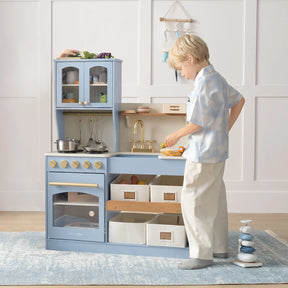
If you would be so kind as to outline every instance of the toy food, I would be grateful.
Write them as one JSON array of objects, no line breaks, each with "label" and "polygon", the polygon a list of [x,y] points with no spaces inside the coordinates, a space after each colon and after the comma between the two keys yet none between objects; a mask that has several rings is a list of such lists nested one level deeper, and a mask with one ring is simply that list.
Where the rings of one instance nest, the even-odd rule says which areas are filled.
[{"label": "toy food", "polygon": [[179,151],[171,149],[165,148],[161,149],[160,148],[160,152],[164,155],[169,156],[180,156],[183,154],[179,152]]},{"label": "toy food", "polygon": [[100,99],[100,103],[107,103],[107,95],[103,93],[101,93]]},{"label": "toy food", "polygon": [[94,53],[86,51],[82,51],[84,52],[80,52],[81,59],[90,59],[97,58],[97,55]]},{"label": "toy food", "polygon": [[160,149],[166,148],[166,146],[164,142],[163,141],[160,145]]},{"label": "toy food", "polygon": [[73,98],[69,99],[62,99],[62,103],[77,103],[77,99],[76,98]]},{"label": "toy food", "polygon": [[138,184],[139,181],[137,176],[133,175],[132,175],[130,179],[131,180],[131,184]]},{"label": "toy food", "polygon": [[178,153],[179,151],[182,155],[185,150],[184,146],[179,146],[178,151]]}]

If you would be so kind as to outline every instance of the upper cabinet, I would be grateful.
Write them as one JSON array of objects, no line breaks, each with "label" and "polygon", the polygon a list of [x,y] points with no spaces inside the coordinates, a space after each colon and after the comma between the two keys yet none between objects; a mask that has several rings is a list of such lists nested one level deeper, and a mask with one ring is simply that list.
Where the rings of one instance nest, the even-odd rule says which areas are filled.
[{"label": "upper cabinet", "polygon": [[87,59],[83,60],[79,59],[74,59],[72,60],[68,59],[55,60],[55,69],[56,85],[55,89],[56,97],[56,109],[104,109],[112,109],[118,101],[117,100],[121,95],[121,60],[112,58],[110,59]]}]

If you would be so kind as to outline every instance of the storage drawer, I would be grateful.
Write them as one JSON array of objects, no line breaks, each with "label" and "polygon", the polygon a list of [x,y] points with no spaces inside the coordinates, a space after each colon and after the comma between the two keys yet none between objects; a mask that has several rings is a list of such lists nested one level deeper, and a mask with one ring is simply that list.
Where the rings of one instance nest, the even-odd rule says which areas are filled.
[{"label": "storage drawer", "polygon": [[[155,176],[153,175],[138,175],[124,174],[126,175],[121,175],[114,180],[110,185],[110,198],[111,200],[122,201],[143,201],[148,202],[150,197],[149,196],[150,191],[149,190],[149,185]],[[124,181],[128,183],[131,183],[131,176],[135,176],[139,179],[139,183],[145,181],[146,184],[142,185],[138,184],[118,184],[122,181]]]},{"label": "storage drawer", "polygon": [[163,113],[174,114],[186,113],[186,104],[163,104]]},{"label": "storage drawer", "polygon": [[183,184],[183,176],[166,176],[162,175],[154,178],[150,185],[150,196],[151,202],[175,202],[180,203],[181,201],[181,195]]},{"label": "storage drawer", "polygon": [[183,219],[181,215],[169,214],[162,214],[153,219],[151,222],[147,223],[147,245],[163,246],[180,247],[186,247],[187,243],[187,238],[184,226]]},{"label": "storage drawer", "polygon": [[109,220],[109,242],[115,242],[137,244],[146,244],[146,224],[156,216],[153,214],[129,213],[122,213],[114,217]]}]

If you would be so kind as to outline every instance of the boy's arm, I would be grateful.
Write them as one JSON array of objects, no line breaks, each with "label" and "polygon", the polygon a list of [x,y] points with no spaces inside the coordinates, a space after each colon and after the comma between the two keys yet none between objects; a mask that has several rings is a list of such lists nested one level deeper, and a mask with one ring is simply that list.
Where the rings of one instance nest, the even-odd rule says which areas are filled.
[{"label": "boy's arm", "polygon": [[235,105],[231,108],[229,116],[229,132],[230,130],[233,126],[237,119],[244,105],[245,101],[244,97],[242,97],[240,101]]},{"label": "boy's arm", "polygon": [[181,138],[190,134],[192,134],[202,129],[202,127],[191,122],[190,121],[187,125],[174,132],[166,137],[164,142],[166,147],[170,147],[176,144]]}]

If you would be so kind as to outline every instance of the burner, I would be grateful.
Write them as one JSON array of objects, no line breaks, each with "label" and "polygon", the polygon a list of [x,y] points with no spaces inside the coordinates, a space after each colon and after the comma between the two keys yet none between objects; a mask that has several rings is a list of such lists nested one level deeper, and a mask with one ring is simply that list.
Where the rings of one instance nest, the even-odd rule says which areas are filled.
[{"label": "burner", "polygon": [[83,150],[79,149],[81,150],[71,151],[59,151],[59,153],[65,153],[63,154],[68,153],[76,153],[83,152]]},{"label": "burner", "polygon": [[106,153],[109,151],[107,150],[103,151],[85,151],[85,153],[90,154],[99,154]]}]

